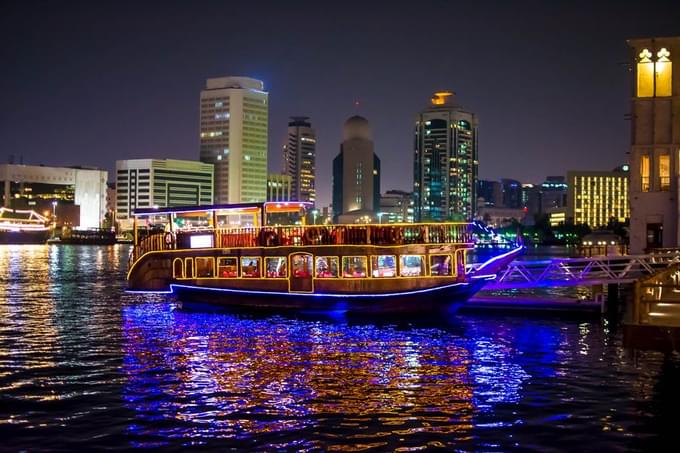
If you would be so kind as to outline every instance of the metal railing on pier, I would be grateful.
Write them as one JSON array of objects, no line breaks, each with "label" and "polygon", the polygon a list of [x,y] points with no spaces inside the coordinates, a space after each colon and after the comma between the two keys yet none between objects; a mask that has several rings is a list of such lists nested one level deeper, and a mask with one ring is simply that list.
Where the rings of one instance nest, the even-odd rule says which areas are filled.
[{"label": "metal railing on pier", "polygon": [[635,285],[631,323],[639,325],[650,325],[674,327],[680,327],[680,263],[676,263],[671,266],[650,276],[638,280]]}]

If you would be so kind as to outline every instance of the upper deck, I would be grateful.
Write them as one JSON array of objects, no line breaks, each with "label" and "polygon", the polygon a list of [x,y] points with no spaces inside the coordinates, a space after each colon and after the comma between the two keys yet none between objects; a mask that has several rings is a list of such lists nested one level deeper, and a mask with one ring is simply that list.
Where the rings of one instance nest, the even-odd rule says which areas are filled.
[{"label": "upper deck", "polygon": [[148,252],[174,250],[188,250],[206,248],[294,247],[363,245],[370,246],[397,246],[414,244],[427,245],[457,245],[464,249],[472,246],[471,223],[372,224],[330,225],[307,224],[309,204],[294,202],[282,203],[263,203],[135,210],[135,224],[134,245],[131,265]]}]

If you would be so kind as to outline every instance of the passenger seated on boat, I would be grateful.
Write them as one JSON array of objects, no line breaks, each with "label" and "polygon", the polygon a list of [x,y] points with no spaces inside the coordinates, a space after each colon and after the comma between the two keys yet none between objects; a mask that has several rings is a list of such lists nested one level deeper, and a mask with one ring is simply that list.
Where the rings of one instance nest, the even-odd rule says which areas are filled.
[{"label": "passenger seated on boat", "polygon": [[260,276],[258,263],[255,260],[251,259],[247,265],[242,265],[242,277],[257,278]]}]

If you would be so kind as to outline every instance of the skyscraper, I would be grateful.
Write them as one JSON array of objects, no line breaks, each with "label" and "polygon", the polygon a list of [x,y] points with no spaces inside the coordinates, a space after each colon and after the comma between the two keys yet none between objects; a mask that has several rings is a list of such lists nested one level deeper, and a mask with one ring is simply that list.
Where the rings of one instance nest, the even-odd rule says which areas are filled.
[{"label": "skyscraper", "polygon": [[610,221],[624,222],[630,218],[629,199],[629,180],[628,165],[624,165],[610,172],[586,171],[571,171],[567,172],[568,186],[567,217],[572,218],[575,224],[586,224],[593,228],[599,228],[606,227]]},{"label": "skyscraper", "polygon": [[680,243],[680,212],[678,202],[680,191],[678,183],[680,160],[680,78],[679,71],[672,71],[672,60],[680,55],[680,37],[629,39],[633,72],[631,87],[631,130],[630,169],[630,205],[631,211],[630,234],[630,252],[636,254],[648,249],[663,247],[677,247]]},{"label": "skyscraper", "polygon": [[292,181],[291,192],[292,200],[296,201],[315,202],[316,197],[315,184],[315,176],[316,138],[314,129],[312,129],[307,117],[301,116],[291,117],[291,121],[288,124],[288,138],[283,150],[283,174],[289,175]]},{"label": "skyscraper", "polygon": [[477,202],[476,191],[476,183],[478,171],[477,142],[477,116],[452,103],[452,92],[437,92],[431,100],[432,105],[418,115],[415,130],[414,180],[414,195],[415,221],[469,220],[473,218]]},{"label": "skyscraper", "polygon": [[222,77],[207,80],[206,87],[200,94],[200,161],[214,165],[214,203],[233,203],[265,201],[267,184],[268,114],[268,93],[264,90],[263,81],[245,77]]},{"label": "skyscraper", "polygon": [[369,218],[373,221],[380,204],[380,160],[374,152],[374,146],[368,121],[360,116],[352,116],[344,123],[343,138],[340,152],[333,161],[333,213],[335,222],[350,223]]}]

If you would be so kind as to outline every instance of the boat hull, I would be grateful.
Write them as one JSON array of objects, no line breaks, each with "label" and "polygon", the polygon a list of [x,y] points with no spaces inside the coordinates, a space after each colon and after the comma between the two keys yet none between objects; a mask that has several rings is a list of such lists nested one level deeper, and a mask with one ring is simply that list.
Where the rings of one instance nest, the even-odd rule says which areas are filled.
[{"label": "boat hull", "polygon": [[50,233],[48,230],[41,230],[39,231],[0,231],[0,244],[44,244],[46,243]]},{"label": "boat hull", "polygon": [[483,287],[487,279],[475,279],[468,282],[459,282],[431,288],[392,293],[363,294],[321,293],[299,293],[254,291],[180,284],[171,284],[171,290],[183,304],[208,304],[226,307],[268,310],[299,310],[322,311],[339,311],[351,313],[416,313],[446,311],[453,311]]}]

